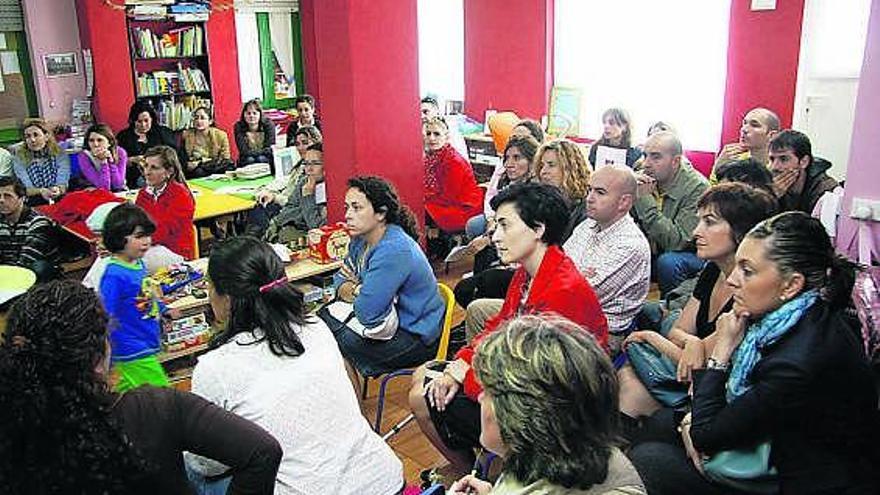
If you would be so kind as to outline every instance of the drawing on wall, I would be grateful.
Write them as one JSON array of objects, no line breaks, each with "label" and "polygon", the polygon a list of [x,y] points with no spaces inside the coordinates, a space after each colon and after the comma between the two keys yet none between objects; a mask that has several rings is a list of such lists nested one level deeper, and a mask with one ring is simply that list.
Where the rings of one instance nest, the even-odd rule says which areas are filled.
[{"label": "drawing on wall", "polygon": [[46,76],[50,78],[76,75],[79,73],[76,54],[74,51],[69,53],[49,54],[43,55],[43,63]]}]

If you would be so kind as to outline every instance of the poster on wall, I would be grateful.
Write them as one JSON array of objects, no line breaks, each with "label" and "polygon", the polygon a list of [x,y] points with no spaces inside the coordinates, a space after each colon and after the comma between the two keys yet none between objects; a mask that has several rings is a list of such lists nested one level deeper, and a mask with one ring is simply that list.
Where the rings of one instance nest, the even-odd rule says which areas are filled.
[{"label": "poster on wall", "polygon": [[46,76],[50,78],[61,77],[76,75],[79,73],[76,54],[74,51],[69,53],[49,54],[43,55],[43,63]]}]

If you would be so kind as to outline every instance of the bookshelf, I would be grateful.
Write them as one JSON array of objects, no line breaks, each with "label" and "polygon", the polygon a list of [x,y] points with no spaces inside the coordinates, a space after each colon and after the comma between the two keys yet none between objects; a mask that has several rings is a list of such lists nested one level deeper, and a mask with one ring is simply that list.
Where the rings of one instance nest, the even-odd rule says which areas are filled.
[{"label": "bookshelf", "polygon": [[178,22],[172,19],[140,19],[128,16],[127,23],[132,71],[136,100],[150,100],[159,115],[159,123],[177,131],[188,128],[192,120],[192,113],[199,106],[212,106],[212,94],[205,22]]}]

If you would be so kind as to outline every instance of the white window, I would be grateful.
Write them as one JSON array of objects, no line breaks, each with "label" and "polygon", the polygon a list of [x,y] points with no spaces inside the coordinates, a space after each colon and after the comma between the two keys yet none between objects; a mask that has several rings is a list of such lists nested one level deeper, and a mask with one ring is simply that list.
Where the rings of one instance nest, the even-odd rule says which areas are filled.
[{"label": "white window", "polygon": [[609,107],[622,107],[628,111],[633,121],[633,144],[643,142],[649,125],[661,120],[675,127],[686,149],[712,151],[718,149],[721,135],[726,75],[730,0],[623,0],[605,1],[555,0],[554,84],[558,86],[579,87],[583,91],[580,124],[581,135],[596,139],[602,134],[601,113]]},{"label": "white window", "polygon": [[417,0],[420,94],[424,96],[430,94],[442,100],[464,100],[464,23],[463,0]]}]

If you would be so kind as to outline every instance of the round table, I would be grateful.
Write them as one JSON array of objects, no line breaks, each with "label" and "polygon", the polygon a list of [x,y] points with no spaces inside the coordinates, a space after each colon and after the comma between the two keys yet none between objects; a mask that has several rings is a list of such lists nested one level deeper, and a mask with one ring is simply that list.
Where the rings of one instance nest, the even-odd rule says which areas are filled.
[{"label": "round table", "polygon": [[0,307],[12,299],[24,293],[36,283],[36,276],[34,272],[29,269],[17,266],[4,265],[0,265]]}]

